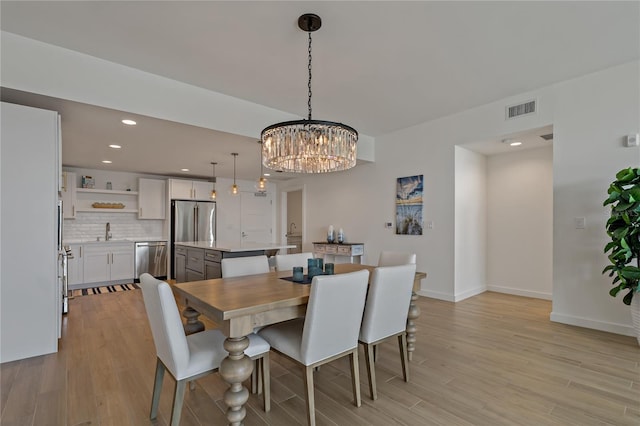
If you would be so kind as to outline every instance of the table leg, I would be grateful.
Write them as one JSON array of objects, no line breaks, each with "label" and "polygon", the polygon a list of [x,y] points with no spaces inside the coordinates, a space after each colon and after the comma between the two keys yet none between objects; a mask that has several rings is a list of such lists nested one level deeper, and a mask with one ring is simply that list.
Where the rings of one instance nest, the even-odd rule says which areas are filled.
[{"label": "table leg", "polygon": [[418,296],[414,290],[411,296],[411,300],[408,315],[406,331],[407,331],[407,346],[408,358],[411,362],[413,352],[415,349],[416,336],[417,326],[415,325],[415,321],[420,315],[420,309],[415,302],[418,300]]},{"label": "table leg", "polygon": [[249,400],[249,391],[241,383],[250,377],[253,369],[253,362],[245,355],[244,351],[249,345],[249,340],[247,336],[237,338],[227,338],[224,343],[224,348],[229,354],[221,363],[219,370],[221,376],[230,386],[228,390],[224,393],[223,399],[228,407],[227,412],[227,418],[230,426],[241,426],[246,415],[245,403]]},{"label": "table leg", "polygon": [[200,316],[200,313],[191,307],[186,307],[182,314],[186,319],[186,323],[184,326],[185,334],[188,335],[203,331],[205,327],[203,322],[199,321],[198,317]]}]

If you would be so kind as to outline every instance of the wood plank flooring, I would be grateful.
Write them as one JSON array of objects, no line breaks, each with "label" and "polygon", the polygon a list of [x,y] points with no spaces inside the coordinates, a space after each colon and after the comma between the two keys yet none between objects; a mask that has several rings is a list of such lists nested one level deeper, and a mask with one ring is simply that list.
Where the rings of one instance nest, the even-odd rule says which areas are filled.
[{"label": "wood plank flooring", "polygon": [[[410,368],[410,383],[402,381],[399,356],[395,340],[381,345],[376,365],[379,400],[370,401],[361,349],[362,407],[356,408],[352,403],[348,361],[344,359],[323,366],[316,374],[316,415],[318,425],[640,425],[640,350],[634,338],[553,323],[548,320],[551,306],[548,301],[488,292],[456,304],[427,298],[419,298],[418,342]],[[3,426],[168,425],[174,381],[166,374],[157,423],[148,419],[155,363],[155,351],[140,290],[84,296],[71,300],[59,353],[0,365],[0,422]],[[260,396],[250,395],[245,425],[305,425],[305,411],[302,371],[284,358],[272,353],[272,412],[263,412]],[[216,373],[197,381],[196,391],[186,391],[181,425],[226,425],[222,396],[227,387]]]}]

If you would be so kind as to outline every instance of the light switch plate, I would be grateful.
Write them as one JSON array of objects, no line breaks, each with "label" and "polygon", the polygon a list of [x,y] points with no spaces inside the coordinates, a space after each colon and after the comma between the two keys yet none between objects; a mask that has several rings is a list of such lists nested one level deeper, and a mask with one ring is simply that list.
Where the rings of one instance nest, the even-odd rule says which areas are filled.
[{"label": "light switch plate", "polygon": [[629,147],[634,147],[639,146],[640,134],[628,134],[626,140],[626,146]]},{"label": "light switch plate", "polygon": [[575,225],[575,229],[585,229],[586,227],[586,218],[584,217],[575,217],[574,220]]}]

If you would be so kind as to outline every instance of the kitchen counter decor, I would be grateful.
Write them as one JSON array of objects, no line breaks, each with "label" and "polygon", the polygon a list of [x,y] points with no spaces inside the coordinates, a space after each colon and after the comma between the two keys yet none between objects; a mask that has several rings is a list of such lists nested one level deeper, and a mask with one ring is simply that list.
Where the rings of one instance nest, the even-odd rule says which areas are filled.
[{"label": "kitchen counter decor", "polygon": [[92,205],[93,208],[97,208],[118,209],[124,209],[125,205],[121,203],[116,203],[98,202],[94,202]]}]

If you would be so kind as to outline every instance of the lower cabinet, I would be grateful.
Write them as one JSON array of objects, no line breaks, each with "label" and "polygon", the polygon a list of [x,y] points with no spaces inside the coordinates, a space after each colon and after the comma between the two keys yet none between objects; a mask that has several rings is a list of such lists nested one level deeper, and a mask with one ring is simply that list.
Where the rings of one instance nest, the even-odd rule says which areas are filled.
[{"label": "lower cabinet", "polygon": [[84,284],[92,283],[127,282],[133,282],[134,272],[134,246],[130,241],[125,243],[114,243],[94,244],[84,245],[83,262],[83,280]]},{"label": "lower cabinet", "polygon": [[176,245],[175,248],[174,262],[175,272],[174,270],[176,282],[187,282],[186,275],[186,253],[187,251],[185,247]]},{"label": "lower cabinet", "polygon": [[73,257],[68,258],[68,284],[71,286],[76,286],[82,284],[84,281],[83,260],[83,246],[79,244],[70,244],[69,247],[71,251],[71,256]]}]

